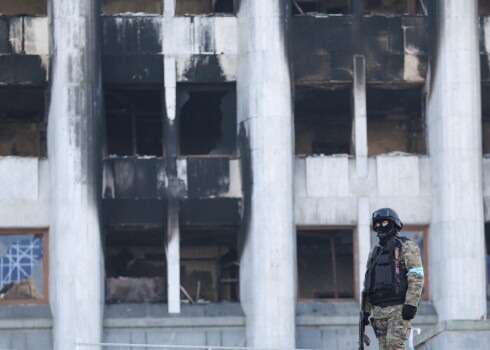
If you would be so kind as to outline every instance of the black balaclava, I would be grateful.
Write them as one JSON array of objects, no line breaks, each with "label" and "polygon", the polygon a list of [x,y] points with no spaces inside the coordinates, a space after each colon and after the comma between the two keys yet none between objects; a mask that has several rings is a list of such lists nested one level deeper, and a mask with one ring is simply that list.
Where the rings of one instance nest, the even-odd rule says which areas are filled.
[{"label": "black balaclava", "polygon": [[385,226],[379,225],[381,226],[374,227],[374,229],[377,234],[378,239],[381,246],[384,246],[390,238],[396,235],[397,231],[397,229],[393,221],[389,220],[388,219],[388,224]]}]

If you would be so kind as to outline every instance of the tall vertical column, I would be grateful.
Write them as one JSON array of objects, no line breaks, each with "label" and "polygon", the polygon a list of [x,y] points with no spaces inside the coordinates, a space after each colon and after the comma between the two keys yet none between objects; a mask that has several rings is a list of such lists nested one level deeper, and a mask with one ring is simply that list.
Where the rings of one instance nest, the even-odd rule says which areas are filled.
[{"label": "tall vertical column", "polygon": [[431,45],[435,50],[431,64],[431,72],[428,102],[428,111],[429,151],[431,160],[433,193],[433,208],[429,239],[430,294],[439,315],[439,320],[479,318],[486,313],[483,210],[482,187],[481,110],[478,15],[477,16],[478,0],[440,0],[433,3],[430,15],[433,20],[436,41]]},{"label": "tall vertical column", "polygon": [[166,115],[165,124],[165,159],[167,178],[167,220],[166,243],[167,281],[168,309],[169,313],[180,313],[180,238],[179,215],[179,198],[181,194],[182,187],[178,177],[177,165],[178,135],[178,128],[176,120],[176,63],[174,57],[169,56],[164,58],[165,106]]},{"label": "tall vertical column", "polygon": [[48,129],[48,149],[51,189],[50,252],[50,301],[53,317],[53,341],[55,350],[66,350],[75,349],[75,342],[101,342],[104,298],[103,287],[103,262],[99,210],[101,194],[101,167],[102,155],[100,127],[102,94],[98,44],[98,30],[99,6],[98,1],[74,0],[51,0],[49,4],[51,32],[51,96]]},{"label": "tall vertical column", "polygon": [[264,348],[295,348],[295,293],[296,289],[295,272],[296,268],[295,231],[293,212],[293,125],[291,76],[288,50],[289,11],[290,2],[285,0],[247,0],[240,2],[238,13],[239,46],[237,80],[239,141],[244,197],[243,219],[241,236],[240,285],[240,297],[246,317],[246,334],[248,346]]},{"label": "tall vertical column", "polygon": [[367,177],[368,171],[368,157],[367,122],[366,89],[365,57],[360,55],[355,55],[353,59],[354,72],[353,83],[353,103],[354,107],[353,130],[353,137],[355,152],[357,177],[362,178]]}]

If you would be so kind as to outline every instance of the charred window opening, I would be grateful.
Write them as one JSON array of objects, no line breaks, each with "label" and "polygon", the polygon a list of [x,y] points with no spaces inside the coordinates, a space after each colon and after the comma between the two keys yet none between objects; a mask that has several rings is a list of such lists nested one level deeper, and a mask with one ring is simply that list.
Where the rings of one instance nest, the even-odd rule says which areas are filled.
[{"label": "charred window opening", "polygon": [[211,228],[193,227],[183,227],[180,232],[181,242],[180,249],[181,267],[181,284],[183,288],[181,298],[192,303],[208,302],[239,301],[239,267],[237,251],[237,229],[220,227]]},{"label": "charred window opening", "polygon": [[45,88],[41,87],[6,87],[0,87],[0,156],[31,156],[46,157],[46,146]]},{"label": "charred window opening", "polygon": [[236,97],[235,86],[222,85],[214,86],[210,85],[202,86],[194,86],[184,85],[178,87],[177,105],[179,122],[180,146],[180,155],[234,155],[236,147]]},{"label": "charred window opening", "polygon": [[365,13],[376,15],[377,14],[392,14],[399,15],[406,14],[410,15],[419,14],[427,14],[426,0],[365,0]]},{"label": "charred window opening", "polygon": [[354,267],[353,244],[353,231],[349,229],[297,229],[297,248],[299,295],[300,298],[311,299],[329,299],[354,298]]},{"label": "charred window opening", "polygon": [[490,14],[490,0],[480,0],[479,3],[479,13],[482,14]]},{"label": "charred window opening", "polygon": [[490,85],[483,85],[481,89],[481,94],[482,96],[481,100],[482,104],[482,132],[483,154],[490,154],[490,99],[488,98],[490,95]]},{"label": "charred window opening", "polygon": [[175,11],[176,16],[191,15],[208,14],[213,13],[234,14],[234,0],[176,0]]},{"label": "charred window opening", "polygon": [[105,95],[107,146],[107,153],[110,155],[123,156],[135,156],[139,155],[162,156],[163,152],[163,123],[162,104],[163,94],[161,89],[137,89],[109,88],[105,90]]},{"label": "charred window opening", "polygon": [[349,86],[335,87],[323,87],[319,88],[305,87],[297,87],[295,93],[295,142],[296,154],[323,154],[327,155],[338,154],[349,154],[351,150],[351,131],[352,127],[351,106],[351,90]]},{"label": "charred window opening", "polygon": [[123,302],[163,302],[167,300],[166,281],[166,262],[164,244],[164,234],[163,230],[143,228],[134,230],[113,229],[107,230],[105,238],[106,302],[110,303]]},{"label": "charred window opening", "polygon": [[349,0],[293,0],[293,14],[295,15],[299,14],[314,13],[339,14],[349,14]]},{"label": "charred window opening", "polygon": [[102,13],[109,15],[117,14],[134,13],[157,14],[162,14],[163,0],[103,0],[102,7]]},{"label": "charred window opening", "polygon": [[0,15],[28,15],[47,16],[47,0],[0,0]]},{"label": "charred window opening", "polygon": [[367,88],[367,116],[368,138],[368,155],[370,156],[393,152],[402,152],[416,154],[426,154],[425,124],[422,99],[422,86],[410,87],[380,87],[372,86]]},{"label": "charred window opening", "polygon": [[486,255],[486,259],[487,277],[486,275],[487,283],[487,299],[490,300],[490,223],[485,223],[485,233],[486,251],[485,249]]}]

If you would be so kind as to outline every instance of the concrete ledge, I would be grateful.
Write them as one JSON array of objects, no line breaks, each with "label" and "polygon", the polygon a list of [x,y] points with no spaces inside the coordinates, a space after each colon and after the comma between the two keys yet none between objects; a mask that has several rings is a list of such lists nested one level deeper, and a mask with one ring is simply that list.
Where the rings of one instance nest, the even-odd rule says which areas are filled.
[{"label": "concrete ledge", "polygon": [[52,319],[10,319],[12,320],[4,319],[0,319],[0,331],[5,330],[24,330],[29,329],[27,330],[42,329],[52,329],[53,325]]},{"label": "concrete ledge", "polygon": [[[490,341],[490,320],[448,320],[440,322],[432,328],[425,331],[414,338],[414,344],[417,349],[434,349],[432,348],[456,349],[460,348],[458,344],[466,344],[467,348],[478,349],[481,347],[474,347],[469,344],[488,344]],[[457,336],[457,343],[448,338],[453,335]]]},{"label": "concrete ledge", "polygon": [[163,327],[168,328],[170,327],[175,328],[209,328],[214,327],[218,328],[227,327],[245,327],[245,317],[172,317],[170,318],[110,318],[104,320],[104,328],[161,328]]}]

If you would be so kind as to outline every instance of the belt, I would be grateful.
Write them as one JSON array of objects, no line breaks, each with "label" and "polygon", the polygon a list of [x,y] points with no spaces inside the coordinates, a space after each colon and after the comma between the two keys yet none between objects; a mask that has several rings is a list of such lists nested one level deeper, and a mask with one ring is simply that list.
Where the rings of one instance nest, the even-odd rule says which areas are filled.
[{"label": "belt", "polygon": [[391,306],[404,304],[404,300],[389,300],[391,301],[387,301],[379,302],[375,304],[374,305],[382,307],[386,307]]}]

